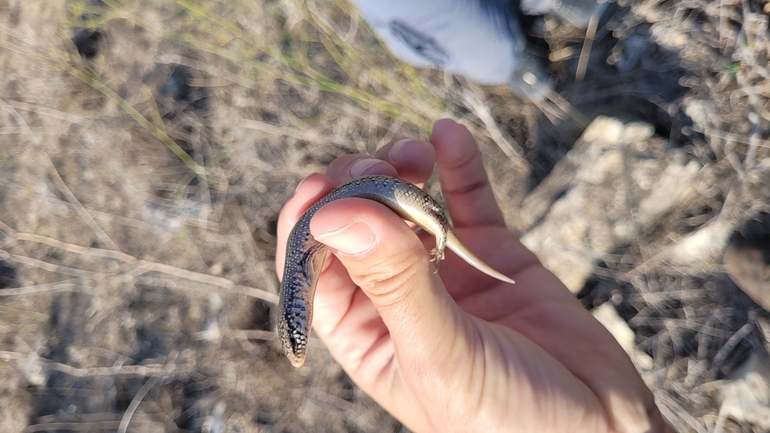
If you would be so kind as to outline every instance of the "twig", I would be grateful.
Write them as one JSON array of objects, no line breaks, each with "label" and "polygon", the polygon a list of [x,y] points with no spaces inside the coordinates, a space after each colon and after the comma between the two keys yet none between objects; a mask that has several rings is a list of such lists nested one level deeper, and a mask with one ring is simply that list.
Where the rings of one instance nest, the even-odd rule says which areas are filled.
[{"label": "twig", "polygon": [[94,272],[58,265],[29,257],[18,255],[10,255],[10,258],[15,262],[45,270],[54,273],[58,273],[74,277],[88,277],[94,274]]},{"label": "twig", "polygon": [[[133,270],[128,273],[134,277],[148,272],[156,272],[184,279],[214,286],[237,292],[272,303],[277,304],[279,298],[276,294],[260,289],[242,285],[237,285],[234,281],[224,278],[184,269],[169,265],[136,258],[122,252],[90,247],[85,247],[68,243],[47,237],[33,234],[18,232],[0,221],[0,229],[16,240],[24,240],[41,243],[77,254],[82,254],[94,257],[108,258],[117,260],[134,265]],[[60,267],[43,262],[36,259],[13,256],[15,260],[55,272],[60,271],[74,276],[85,277],[94,275],[94,273],[73,268],[59,269]],[[54,286],[48,285],[42,286],[33,286],[17,289],[7,289],[0,291],[0,296],[19,295],[51,290]],[[59,290],[66,290],[75,284],[66,282],[66,287],[55,287]],[[34,287],[41,288],[49,286],[41,290],[29,290]]]},{"label": "twig", "polygon": [[164,264],[146,261],[147,260],[138,260],[136,271],[139,274],[152,271],[215,286],[235,291],[276,304],[278,303],[278,296],[263,290],[241,285],[237,285],[231,280],[224,278],[187,270]]},{"label": "twig", "polygon": [[747,171],[749,170],[754,166],[755,162],[757,149],[760,141],[759,136],[759,117],[754,111],[750,111],[747,116],[751,126],[751,130],[749,138],[749,145],[743,165]]},{"label": "twig", "polygon": [[195,371],[195,365],[177,364],[172,363],[164,364],[153,364],[126,366],[100,367],[90,367],[80,368],[56,362],[31,354],[7,351],[0,351],[0,360],[7,360],[14,359],[27,362],[31,358],[42,364],[47,368],[53,370],[75,377],[110,376],[131,376],[148,377],[172,374],[183,376]]},{"label": "twig", "polygon": [[484,124],[488,133],[492,139],[508,158],[515,164],[520,167],[526,166],[526,161],[522,158],[523,151],[516,141],[510,136],[505,137],[494,120],[489,109],[479,96],[480,90],[476,85],[469,82],[470,90],[464,90],[462,93],[463,100],[474,113]]},{"label": "twig", "polygon": [[0,297],[11,296],[29,295],[37,293],[55,292],[64,291],[74,291],[81,285],[78,280],[69,280],[73,282],[62,282],[30,286],[19,288],[9,288],[0,290]]},{"label": "twig", "polygon": [[3,99],[0,99],[8,108],[9,112],[24,128],[39,148],[44,157],[44,161],[48,167],[48,172],[57,188],[66,197],[69,202],[75,206],[76,210],[80,216],[96,235],[103,244],[109,248],[115,250],[121,250],[118,246],[96,222],[90,214],[72,192],[61,177],[52,161],[34,132],[17,110]]},{"label": "twig", "polygon": [[278,339],[276,333],[271,331],[257,330],[232,330],[233,337],[237,338],[270,341]]},{"label": "twig", "polygon": [[131,255],[118,251],[89,247],[85,247],[68,243],[52,238],[30,233],[17,232],[0,221],[0,230],[4,231],[14,238],[18,241],[28,241],[43,244],[70,252],[78,254],[104,258],[114,259],[128,263],[135,263],[136,259]]},{"label": "twig", "polygon": [[68,122],[81,125],[87,125],[93,121],[86,117],[75,115],[70,113],[64,112],[47,107],[15,100],[6,100],[5,102],[16,109],[30,111]]},{"label": "twig", "polygon": [[737,332],[734,333],[720,349],[714,357],[711,370],[712,374],[716,373],[722,365],[726,358],[745,337],[750,334],[753,329],[753,325],[749,323],[745,323]]},{"label": "twig", "polygon": [[154,387],[160,379],[160,376],[154,376],[149,379],[139,390],[130,403],[117,429],[118,433],[125,433],[129,423],[138,406],[152,387]]},{"label": "twig", "polygon": [[93,422],[56,422],[36,424],[25,427],[22,432],[57,431],[98,431],[111,430],[115,428],[119,425],[118,421],[95,421]]},{"label": "twig", "polygon": [[594,39],[598,25],[600,14],[597,12],[590,17],[589,23],[584,40],[577,66],[576,75],[576,81],[582,81],[584,78],[593,44]]}]

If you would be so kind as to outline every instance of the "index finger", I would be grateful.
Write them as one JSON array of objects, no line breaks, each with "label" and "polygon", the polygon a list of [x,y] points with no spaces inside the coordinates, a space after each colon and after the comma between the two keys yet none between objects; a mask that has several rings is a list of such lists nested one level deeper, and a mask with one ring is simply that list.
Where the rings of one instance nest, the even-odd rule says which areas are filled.
[{"label": "index finger", "polygon": [[475,140],[466,128],[449,119],[443,119],[435,122],[430,141],[435,148],[439,180],[455,227],[474,226],[494,226],[505,227],[505,221],[496,201]]}]

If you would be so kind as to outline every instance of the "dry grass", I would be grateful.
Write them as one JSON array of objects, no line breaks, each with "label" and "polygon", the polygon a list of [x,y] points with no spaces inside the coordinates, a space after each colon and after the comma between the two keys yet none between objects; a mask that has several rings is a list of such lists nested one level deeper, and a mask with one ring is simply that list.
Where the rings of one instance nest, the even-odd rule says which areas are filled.
[{"label": "dry grass", "polygon": [[[276,214],[299,180],[344,153],[369,153],[398,136],[426,137],[435,118],[458,118],[479,138],[510,226],[523,232],[527,228],[517,210],[531,185],[541,179],[581,132],[572,124],[551,125],[530,105],[516,103],[506,88],[485,89],[436,71],[417,71],[394,60],[382,49],[350,6],[340,1],[46,1],[0,0],[0,258],[15,269],[14,285],[0,291],[0,406],[2,431],[78,430],[309,431],[399,431],[403,428],[357,389],[317,342],[306,368],[294,372],[274,345],[269,315],[277,287],[274,263]],[[767,61],[770,54],[764,5],[752,1],[640,1],[631,8],[618,8],[607,32],[598,32],[584,83],[572,80],[582,42],[578,33],[551,27],[542,35],[551,44],[560,90],[588,116],[609,112],[649,120],[704,166],[698,191],[636,244],[608,254],[584,298],[588,304],[612,299],[637,333],[638,346],[652,356],[656,367],[645,375],[666,413],[681,431],[709,431],[719,407],[708,384],[723,377],[750,350],[765,346],[759,329],[768,317],[734,287],[720,267],[711,265],[684,269],[649,259],[721,215],[734,223],[769,206],[764,162],[769,155]],[[623,62],[621,49],[633,34],[649,35],[640,63],[622,74],[605,63],[608,56]],[[69,38],[83,28],[100,31],[99,52],[92,60],[79,56]],[[751,427],[729,424],[730,431],[750,431]]]}]

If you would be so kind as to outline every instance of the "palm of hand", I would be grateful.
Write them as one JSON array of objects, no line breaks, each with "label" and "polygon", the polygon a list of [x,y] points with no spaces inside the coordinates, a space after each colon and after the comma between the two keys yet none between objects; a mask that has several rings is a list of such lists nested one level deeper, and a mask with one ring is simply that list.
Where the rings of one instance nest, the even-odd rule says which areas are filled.
[{"label": "palm of hand", "polygon": [[[412,353],[402,357],[371,301],[355,285],[342,265],[334,259],[321,281],[353,286],[349,303],[324,297],[327,288],[319,286],[321,305],[317,331],[355,381],[389,410],[418,431],[431,430],[438,425],[457,425],[461,431],[463,423],[485,419],[492,426],[508,425],[520,432],[530,428],[542,431],[601,431],[612,424],[613,413],[607,413],[606,402],[613,393],[636,393],[635,387],[646,391],[641,380],[626,389],[617,389],[617,382],[629,377],[639,379],[627,357],[603,327],[595,322],[559,281],[539,264],[536,258],[519,243],[517,237],[504,227],[459,227],[456,232],[486,263],[511,275],[518,283],[513,286],[479,274],[453,254],[449,253],[437,272],[449,296],[462,310],[451,323],[444,323],[444,340],[453,343],[427,349],[429,355],[416,361]],[[426,407],[444,406],[435,419],[421,417]],[[459,374],[471,378],[459,390],[452,379]],[[424,235],[426,261],[433,240]],[[639,406],[623,410],[646,414],[647,408]],[[583,413],[583,419],[576,420],[571,414]],[[636,401],[633,394],[627,400]]]},{"label": "palm of hand", "polygon": [[[608,410],[607,401],[613,393],[635,393],[634,387],[647,391],[627,357],[607,331],[595,321],[560,281],[542,266],[532,253],[520,244],[518,237],[504,227],[483,226],[456,228],[457,235],[486,262],[499,269],[506,264],[514,269],[502,269],[517,282],[514,286],[481,275],[456,256],[449,254],[439,273],[447,292],[466,315],[459,328],[460,339],[468,338],[470,347],[483,348],[487,355],[482,369],[477,362],[478,353],[464,349],[467,371],[484,370],[477,377],[478,383],[495,382],[499,385],[504,383],[502,395],[495,396],[499,401],[488,402],[490,412],[513,415],[507,420],[497,420],[508,426],[510,421],[537,420],[528,427],[542,431],[603,431],[602,426],[614,424],[613,417],[629,410],[645,415],[648,408],[640,407],[615,409],[617,413]],[[570,405],[593,414],[582,419],[582,426],[570,417],[553,417],[554,413],[568,414]],[[627,389],[618,390],[615,386],[633,377]],[[516,380],[507,373],[511,367],[520,368]],[[477,397],[480,402],[489,398],[479,386]],[[522,431],[526,430],[525,424],[512,424]],[[627,401],[633,401],[639,396],[630,394]],[[543,405],[542,402],[552,402],[554,406]],[[486,392],[496,383],[489,383]],[[487,356],[496,351],[499,356]]]}]

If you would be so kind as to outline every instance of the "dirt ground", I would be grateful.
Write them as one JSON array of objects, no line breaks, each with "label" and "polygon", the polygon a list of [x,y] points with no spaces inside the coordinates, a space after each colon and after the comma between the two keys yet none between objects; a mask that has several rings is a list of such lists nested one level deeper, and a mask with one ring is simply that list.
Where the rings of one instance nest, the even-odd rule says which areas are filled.
[{"label": "dirt ground", "polygon": [[[347,3],[291,0],[133,0],[0,0],[0,431],[244,431],[406,431],[354,385],[317,340],[312,342],[308,363],[299,371],[292,368],[276,344],[271,317],[278,285],[274,262],[277,213],[300,179],[345,153],[370,153],[396,137],[427,137],[434,120],[448,116],[464,123],[480,141],[496,193],[511,228],[527,235],[537,222],[526,201],[547,180],[584,131],[587,122],[567,118],[553,122],[532,104],[521,102],[505,88],[485,88],[438,71],[417,71],[390,58]],[[727,274],[715,239],[716,258],[687,266],[655,258],[689,236],[720,223],[736,231],[770,213],[769,7],[764,0],[623,0],[613,4],[594,37],[590,54],[582,50],[586,34],[550,19],[534,23],[530,33],[536,54],[549,58],[556,89],[589,121],[599,115],[648,124],[663,149],[673,149],[699,167],[692,191],[652,225],[600,255],[578,295],[589,309],[610,302],[633,330],[636,349],[653,360],[644,376],[669,422],[680,431],[714,432],[722,402],[718,387],[753,352],[767,360],[770,314],[738,289]],[[723,432],[762,431],[760,424],[730,418]],[[582,51],[586,63],[585,80],[575,80]],[[436,197],[440,187],[434,183],[427,189]]]}]

